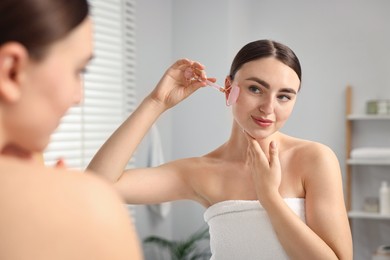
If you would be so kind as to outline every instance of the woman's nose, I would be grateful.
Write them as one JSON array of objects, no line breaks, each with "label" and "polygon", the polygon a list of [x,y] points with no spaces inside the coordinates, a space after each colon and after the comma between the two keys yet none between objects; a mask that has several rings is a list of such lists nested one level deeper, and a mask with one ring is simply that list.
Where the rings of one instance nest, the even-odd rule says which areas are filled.
[{"label": "woman's nose", "polygon": [[259,109],[262,113],[266,114],[270,114],[273,113],[274,107],[272,98],[268,98],[263,100],[262,104],[260,104]]}]

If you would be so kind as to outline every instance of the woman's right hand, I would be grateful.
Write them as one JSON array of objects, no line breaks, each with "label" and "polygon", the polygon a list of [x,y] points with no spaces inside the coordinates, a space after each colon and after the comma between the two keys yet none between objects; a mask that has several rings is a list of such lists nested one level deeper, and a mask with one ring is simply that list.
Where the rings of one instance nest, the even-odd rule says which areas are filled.
[{"label": "woman's right hand", "polygon": [[281,182],[281,167],[279,158],[278,149],[275,141],[271,141],[268,148],[268,156],[263,150],[257,140],[244,131],[244,133],[248,141],[247,156],[247,164],[251,172],[255,187],[258,199],[263,206],[267,206],[269,198],[275,198],[275,194],[280,196],[279,189]]},{"label": "woman's right hand", "polygon": [[204,71],[205,66],[197,62],[186,59],[180,59],[173,64],[165,73],[159,82],[154,90],[150,93],[149,97],[160,105],[167,109],[175,105],[186,98],[198,89],[206,85],[206,79],[207,79],[215,83],[216,79],[212,78],[207,78]]}]

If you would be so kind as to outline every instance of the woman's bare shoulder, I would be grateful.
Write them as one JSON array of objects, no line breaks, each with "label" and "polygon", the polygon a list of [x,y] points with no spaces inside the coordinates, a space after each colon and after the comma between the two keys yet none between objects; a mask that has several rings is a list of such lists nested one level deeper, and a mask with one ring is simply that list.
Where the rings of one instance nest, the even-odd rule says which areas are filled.
[{"label": "woman's bare shoulder", "polygon": [[[20,194],[26,195],[30,193],[32,197],[47,195],[55,196],[67,195],[76,200],[85,200],[90,198],[86,194],[99,193],[94,197],[107,196],[112,192],[111,189],[107,183],[91,174],[76,170],[56,168],[46,167],[43,165],[28,163],[12,159],[1,159],[0,162],[0,185],[4,186],[5,181],[8,185],[2,188],[0,192],[9,192],[13,191],[15,195]],[[54,198],[48,197],[47,200],[54,200]],[[60,198],[66,200],[63,202],[69,201],[68,199]],[[98,192],[104,192],[102,194]]]},{"label": "woman's bare shoulder", "polygon": [[317,158],[332,157],[336,156],[335,155],[332,149],[328,146],[319,142],[302,139],[291,137],[286,137],[284,143],[284,149],[289,152],[291,152],[297,156],[303,157],[302,156],[302,155],[306,156],[303,158],[311,158],[309,159]]},{"label": "woman's bare shoulder", "polygon": [[288,155],[289,153],[290,162],[293,162],[295,169],[303,175],[309,177],[314,177],[318,179],[319,175],[325,178],[332,178],[341,174],[339,162],[338,157],[330,147],[324,144],[318,142],[305,140],[301,139],[294,138],[289,141],[289,148]]},{"label": "woman's bare shoulder", "polygon": [[[1,229],[8,231],[1,234],[14,234],[3,238],[9,242],[8,247],[0,250],[4,254],[26,254],[31,259],[125,259],[130,256],[139,257],[140,253],[136,236],[129,217],[122,202],[112,188],[105,182],[90,174],[77,171],[49,168],[37,165],[21,163],[11,160],[0,160],[0,206],[5,213],[0,218]],[[125,249],[128,245],[132,249]],[[110,241],[105,240],[110,236]],[[112,258],[109,254],[117,257]],[[61,251],[61,256],[57,255]]]}]

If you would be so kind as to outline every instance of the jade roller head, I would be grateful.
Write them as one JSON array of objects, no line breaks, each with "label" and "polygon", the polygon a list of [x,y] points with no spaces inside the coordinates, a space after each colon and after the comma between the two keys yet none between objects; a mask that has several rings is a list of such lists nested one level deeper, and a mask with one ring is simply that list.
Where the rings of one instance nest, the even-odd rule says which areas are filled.
[{"label": "jade roller head", "polygon": [[[228,106],[232,105],[236,103],[240,92],[240,89],[237,84],[233,84],[229,89],[230,89],[230,93],[229,94],[226,102],[227,106]],[[227,90],[226,88],[225,92]]]}]

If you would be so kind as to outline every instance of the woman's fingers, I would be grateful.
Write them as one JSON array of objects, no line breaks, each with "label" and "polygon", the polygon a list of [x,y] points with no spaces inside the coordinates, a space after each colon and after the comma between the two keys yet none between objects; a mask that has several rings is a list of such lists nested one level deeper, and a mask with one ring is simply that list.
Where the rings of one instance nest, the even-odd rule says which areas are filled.
[{"label": "woman's fingers", "polygon": [[245,135],[248,141],[248,151],[251,156],[251,157],[260,159],[262,161],[266,160],[264,161],[268,162],[268,160],[256,139],[255,139],[251,136],[244,130]]},{"label": "woman's fingers", "polygon": [[280,164],[278,152],[278,148],[276,143],[275,141],[271,141],[269,148],[270,166],[272,167],[276,167],[280,168]]}]

